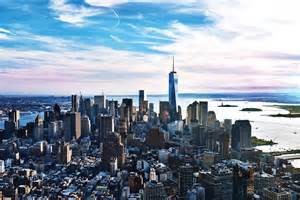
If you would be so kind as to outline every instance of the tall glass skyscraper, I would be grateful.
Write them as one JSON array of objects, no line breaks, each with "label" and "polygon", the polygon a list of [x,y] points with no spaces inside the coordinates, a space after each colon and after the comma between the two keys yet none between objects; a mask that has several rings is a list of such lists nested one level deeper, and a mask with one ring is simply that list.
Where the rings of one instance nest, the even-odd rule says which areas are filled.
[{"label": "tall glass skyscraper", "polygon": [[178,79],[177,74],[174,68],[174,56],[173,59],[173,68],[171,72],[169,74],[169,99],[170,109],[171,121],[172,121],[176,120],[177,106],[178,87]]}]

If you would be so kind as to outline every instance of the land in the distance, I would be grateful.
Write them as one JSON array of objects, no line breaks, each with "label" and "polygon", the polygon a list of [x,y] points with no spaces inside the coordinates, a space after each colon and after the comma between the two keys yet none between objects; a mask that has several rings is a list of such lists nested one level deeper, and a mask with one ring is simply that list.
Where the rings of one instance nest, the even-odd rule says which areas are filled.
[{"label": "land in the distance", "polygon": [[222,104],[217,107],[239,107],[237,105],[223,104],[222,102]]},{"label": "land in the distance", "polygon": [[300,114],[300,105],[275,105],[275,107],[289,111],[291,113],[296,114]]},{"label": "land in the distance", "polygon": [[295,118],[300,118],[300,105],[274,105],[274,107],[282,109],[289,111],[289,113],[287,114],[281,114],[281,113],[269,115],[269,116],[274,117],[278,117]]},{"label": "land in the distance", "polygon": [[260,139],[254,136],[252,136],[251,139],[251,144],[254,146],[261,146],[268,145],[272,145],[279,144],[277,143],[272,140],[268,140]]},{"label": "land in the distance", "polygon": [[244,108],[240,111],[253,112],[260,112],[263,110],[259,108]]}]

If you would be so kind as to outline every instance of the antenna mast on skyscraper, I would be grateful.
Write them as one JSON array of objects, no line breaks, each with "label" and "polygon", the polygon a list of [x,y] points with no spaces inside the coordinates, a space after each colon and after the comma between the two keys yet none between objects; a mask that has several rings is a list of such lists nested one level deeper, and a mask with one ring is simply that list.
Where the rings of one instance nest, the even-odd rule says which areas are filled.
[{"label": "antenna mast on skyscraper", "polygon": [[173,58],[173,70],[171,71],[175,72],[175,66],[174,59],[174,55]]}]

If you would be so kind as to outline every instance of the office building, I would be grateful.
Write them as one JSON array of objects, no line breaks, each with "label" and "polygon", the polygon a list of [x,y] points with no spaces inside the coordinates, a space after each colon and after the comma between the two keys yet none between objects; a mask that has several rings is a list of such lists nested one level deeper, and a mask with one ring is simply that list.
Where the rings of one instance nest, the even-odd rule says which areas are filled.
[{"label": "office building", "polygon": [[78,96],[76,95],[71,95],[71,112],[78,112],[79,107],[79,103]]},{"label": "office building", "polygon": [[197,101],[193,102],[192,104],[188,105],[187,110],[187,124],[196,123],[200,122],[199,121],[198,112],[199,114],[199,105]]},{"label": "office building", "polygon": [[152,148],[156,148],[161,149],[159,148],[164,148],[165,144],[168,140],[168,133],[164,131],[157,127],[152,127],[149,132],[146,136],[146,140],[145,141],[146,145],[150,146]]},{"label": "office building", "polygon": [[105,136],[103,144],[103,149],[101,159],[102,157],[103,164],[106,169],[109,169],[111,165],[111,161],[116,160],[116,163],[118,167],[120,167],[124,164],[125,160],[125,151],[124,146],[121,141],[121,137],[118,133],[112,132],[111,132]]},{"label": "office building", "polygon": [[139,111],[142,112],[143,110],[143,105],[145,98],[145,94],[144,90],[139,90]]},{"label": "office building", "polygon": [[9,111],[8,116],[8,121],[7,119],[4,123],[4,129],[6,134],[5,134],[4,138],[8,138],[12,137],[12,133],[16,133],[14,132],[19,129],[20,125],[20,111],[15,109],[13,109]]},{"label": "office building", "polygon": [[160,122],[164,124],[168,123],[170,120],[170,105],[168,101],[160,101],[159,104],[159,114]]},{"label": "office building", "polygon": [[20,126],[20,111],[15,109],[12,109],[8,114],[8,120],[11,121],[15,122],[16,126],[16,128],[17,130]]},{"label": "office building", "polygon": [[17,126],[16,122],[12,121],[9,121],[5,120],[4,123],[4,127],[5,133],[4,138],[7,139],[12,137],[13,136],[13,132],[14,134],[17,130]]},{"label": "office building", "polygon": [[0,173],[4,173],[5,171],[5,161],[4,160],[0,160]]},{"label": "office building", "polygon": [[198,120],[200,124],[200,125],[207,126],[208,116],[208,102],[200,101],[198,105],[199,105],[198,114]]},{"label": "office building", "polygon": [[264,188],[271,188],[275,186],[275,177],[273,175],[262,172],[258,172],[254,174],[254,189],[255,193],[261,196],[263,195],[263,192]]},{"label": "office building", "polygon": [[[92,98],[85,98],[84,101],[84,111],[83,113],[88,116],[90,120],[94,122],[96,116],[98,115],[99,111],[98,105],[93,105],[93,103],[91,99]],[[95,106],[97,107],[95,110]]]},{"label": "office building", "polygon": [[249,120],[237,120],[233,126],[232,125],[231,142],[231,148],[236,151],[239,152],[241,151],[241,148],[247,148],[251,147],[251,125]]},{"label": "office building", "polygon": [[263,200],[292,200],[291,193],[288,189],[277,187],[272,187],[268,188],[264,188],[263,191]]},{"label": "office building", "polygon": [[166,200],[167,198],[167,196],[164,187],[163,183],[155,181],[150,181],[145,184],[144,195],[144,200]]},{"label": "office building", "polygon": [[106,100],[105,99],[105,95],[96,95],[98,96],[94,96],[94,104],[98,105],[100,110],[103,110],[105,108],[105,104]]},{"label": "office building", "polygon": [[196,184],[194,184],[191,190],[188,190],[186,198],[186,200],[205,200],[205,188],[200,185]]},{"label": "office building", "polygon": [[57,159],[58,163],[62,164],[66,164],[70,162],[72,158],[72,151],[70,147],[70,144],[69,143],[59,142],[58,145]]},{"label": "office building", "polygon": [[130,189],[130,193],[138,193],[142,188],[143,190],[144,185],[143,178],[142,176],[134,172],[131,172],[129,175],[128,180],[128,184]]},{"label": "office building", "polygon": [[81,135],[84,137],[86,137],[90,135],[91,131],[91,123],[88,116],[87,115],[83,115],[81,119]]},{"label": "office building", "polygon": [[169,97],[170,113],[171,121],[173,121],[177,119],[177,108],[178,90],[178,79],[177,74],[174,68],[174,56],[173,59],[173,66],[172,70],[169,74]]},{"label": "office building", "polygon": [[69,141],[75,138],[76,140],[80,138],[81,134],[81,116],[79,112],[72,112],[66,114],[64,120],[64,135],[65,141]]},{"label": "office building", "polygon": [[98,130],[98,135],[100,142],[103,142],[104,139],[109,133],[114,132],[114,118],[111,116],[107,115],[103,115],[99,114],[96,118],[96,126]]},{"label": "office building", "polygon": [[178,176],[179,183],[178,181],[179,191],[180,197],[185,197],[187,194],[188,190],[190,190],[192,188],[193,184],[193,169],[191,165],[187,164],[185,165],[180,167],[179,170],[179,178]]},{"label": "office building", "polygon": [[233,196],[232,200],[247,200],[249,194],[254,192],[253,173],[253,169],[250,164],[238,161],[237,163],[233,164],[233,193],[232,197]]},{"label": "office building", "polygon": [[217,120],[216,115],[214,111],[209,111],[207,115],[207,125],[209,129],[214,129],[218,128],[217,125]]},{"label": "office building", "polygon": [[217,164],[212,166],[210,171],[209,172],[203,171],[201,171],[199,175],[201,184],[205,189],[205,199],[214,200],[221,200],[226,199],[231,200],[232,198],[233,186],[233,177],[232,172],[225,164],[219,163]]},{"label": "office building", "polygon": [[205,129],[205,127],[197,123],[193,123],[190,125],[190,129],[192,134],[192,144],[200,146],[205,146],[206,144],[206,139],[207,135]]},{"label": "office building", "polygon": [[53,139],[58,138],[58,126],[56,121],[52,122],[51,121],[48,125],[48,137],[49,141]]},{"label": "office building", "polygon": [[44,129],[43,120],[39,114],[38,114],[36,118],[35,117],[34,130],[34,140],[36,141],[40,141],[44,139]]},{"label": "office building", "polygon": [[133,109],[134,111],[133,103],[133,99],[128,98],[124,98],[123,100],[122,98],[122,102],[120,110],[120,116],[122,119],[126,119],[128,122],[127,126],[130,128],[133,121]]},{"label": "office building", "polygon": [[107,99],[106,103],[106,107],[108,111],[108,114],[114,117],[115,118],[118,114],[118,101],[110,100],[108,101]]}]

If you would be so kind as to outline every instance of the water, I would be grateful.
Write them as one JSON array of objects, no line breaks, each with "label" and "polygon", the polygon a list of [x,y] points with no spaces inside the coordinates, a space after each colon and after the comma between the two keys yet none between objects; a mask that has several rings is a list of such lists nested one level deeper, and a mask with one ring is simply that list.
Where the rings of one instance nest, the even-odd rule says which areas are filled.
[{"label": "water", "polygon": [[[299,104],[299,98],[282,94],[283,95],[278,95],[266,94],[268,95],[255,94],[246,96],[242,94],[228,95],[216,95],[183,95],[179,96],[178,101],[179,105],[182,107],[183,117],[186,117],[186,109],[189,104],[195,101],[208,101],[208,109],[215,111],[218,120],[222,121],[225,119],[232,119],[233,123],[236,120],[250,120],[252,127],[252,135],[262,139],[271,140],[271,139],[278,144],[270,146],[261,146],[257,148],[265,152],[280,151],[296,149],[300,149],[300,118],[271,117],[267,115],[280,113],[287,115],[288,111],[270,106],[279,105]],[[168,97],[165,95],[158,95],[154,96],[148,96],[148,101],[154,103],[156,112],[159,110],[159,101],[167,101]],[[244,108],[259,108],[263,110],[262,112],[249,112],[239,111]],[[236,105],[239,107],[217,107],[223,103],[225,104]],[[108,99],[112,98],[119,101],[125,97],[119,96],[112,96]],[[129,96],[134,99],[134,104],[137,105],[138,100],[138,96]]]},{"label": "water", "polygon": [[293,167],[298,168],[300,168],[300,159],[294,159],[296,160],[292,160],[290,161]]},{"label": "water", "polygon": [[[218,120],[222,121],[225,119],[232,119],[233,121],[240,119],[247,119],[251,121],[252,129],[252,135],[262,139],[272,140],[278,143],[277,145],[269,146],[261,146],[257,148],[266,152],[275,151],[279,151],[295,149],[300,149],[300,118],[278,118],[268,116],[266,115],[282,113],[283,114],[289,113],[284,110],[272,107],[270,105],[279,105],[285,103],[296,104],[300,104],[299,97],[282,94],[208,94],[186,94],[184,95],[180,95],[178,99],[178,104],[182,107],[183,117],[186,117],[186,107],[194,101],[208,101],[209,110],[215,110]],[[167,101],[168,97],[165,95],[153,95],[148,97],[149,102],[154,103],[154,107],[157,112],[159,109],[159,101]],[[27,122],[33,121],[38,113],[33,113],[29,114],[21,113],[21,126],[25,126]],[[262,112],[244,112],[239,110],[250,107],[251,108],[259,108],[263,110]],[[107,96],[107,99],[112,99],[120,101],[126,96]],[[239,107],[218,107],[223,102],[225,104],[236,105]],[[126,97],[133,98],[135,105],[138,105],[138,97],[134,95]],[[0,128],[3,128],[4,120],[0,120]],[[57,103],[60,103],[58,99]]]}]

